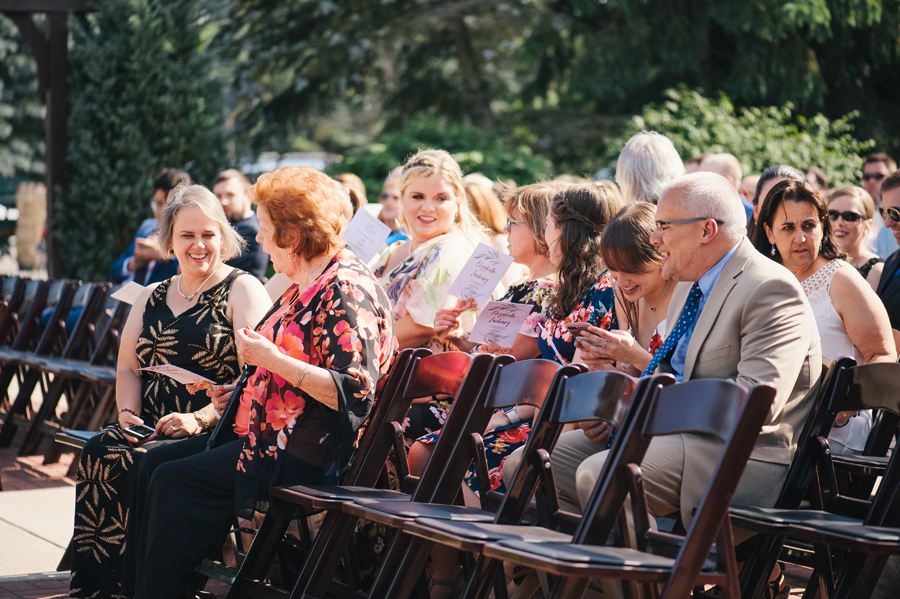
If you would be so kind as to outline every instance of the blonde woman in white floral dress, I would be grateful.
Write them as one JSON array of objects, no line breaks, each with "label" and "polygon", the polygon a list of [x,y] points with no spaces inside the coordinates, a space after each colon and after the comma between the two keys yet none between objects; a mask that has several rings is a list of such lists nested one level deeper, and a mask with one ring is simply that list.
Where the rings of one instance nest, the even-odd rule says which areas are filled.
[{"label": "blonde woman in white floral dress", "polygon": [[[817,191],[805,182],[785,181],[777,185],[769,192],[761,209],[758,222],[764,225],[757,230],[755,244],[758,249],[786,267],[797,277],[812,307],[821,341],[823,359],[829,361],[842,356],[854,357],[858,363],[895,362],[897,357],[888,316],[882,303],[856,269],[843,259],[844,255],[834,241],[825,203]],[[858,414],[846,413],[840,414],[828,439],[837,454],[860,453],[864,448],[871,426],[871,412],[865,411]]]}]

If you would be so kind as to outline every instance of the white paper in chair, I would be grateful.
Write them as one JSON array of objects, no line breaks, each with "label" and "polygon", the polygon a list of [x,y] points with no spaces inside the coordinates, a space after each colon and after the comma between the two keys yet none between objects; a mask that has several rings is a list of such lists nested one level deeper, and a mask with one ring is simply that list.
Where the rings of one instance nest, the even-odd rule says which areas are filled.
[{"label": "white paper in chair", "polygon": [[512,347],[522,325],[535,306],[528,304],[522,304],[492,301],[485,306],[474,326],[468,340],[474,343],[484,343],[493,342],[503,347]]}]

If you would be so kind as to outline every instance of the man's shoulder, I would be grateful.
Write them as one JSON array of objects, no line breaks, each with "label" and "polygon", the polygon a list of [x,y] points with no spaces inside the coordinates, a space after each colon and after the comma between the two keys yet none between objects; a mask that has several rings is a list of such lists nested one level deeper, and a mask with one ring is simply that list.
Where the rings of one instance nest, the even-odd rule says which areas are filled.
[{"label": "man's shoulder", "polygon": [[242,237],[246,237],[248,233],[254,235],[259,232],[260,226],[255,213],[252,213],[246,218],[233,224],[235,229]]}]

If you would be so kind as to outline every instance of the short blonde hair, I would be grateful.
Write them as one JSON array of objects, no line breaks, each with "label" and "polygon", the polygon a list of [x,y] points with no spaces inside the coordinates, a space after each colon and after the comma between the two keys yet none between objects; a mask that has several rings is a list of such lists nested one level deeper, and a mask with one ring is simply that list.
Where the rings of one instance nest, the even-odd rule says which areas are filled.
[{"label": "short blonde hair", "polygon": [[177,216],[180,211],[187,208],[196,208],[215,221],[219,226],[222,239],[221,257],[224,262],[241,255],[246,248],[246,243],[239,233],[235,230],[226,217],[219,201],[210,190],[200,184],[179,184],[169,193],[167,202],[159,219],[158,232],[158,244],[164,253],[172,251],[174,224]]}]

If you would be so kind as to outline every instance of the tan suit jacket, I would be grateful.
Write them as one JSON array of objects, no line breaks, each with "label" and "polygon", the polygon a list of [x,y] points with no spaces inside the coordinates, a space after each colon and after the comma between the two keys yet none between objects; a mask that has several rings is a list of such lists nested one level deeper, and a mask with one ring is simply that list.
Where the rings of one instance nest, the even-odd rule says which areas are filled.
[{"label": "tan suit jacket", "polygon": [[[734,500],[734,504],[773,505],[797,445],[797,438],[809,413],[821,370],[820,342],[813,314],[803,291],[795,277],[787,269],[759,253],[745,237],[726,265],[711,291],[697,322],[688,347],[683,380],[702,378],[726,378],[749,388],[758,383],[771,384],[777,391],[768,421],[764,427]],[[683,513],[699,503],[700,495],[713,469],[718,450],[697,436],[684,434],[685,460],[681,492]],[[674,290],[667,317],[673,328],[681,313],[693,282],[681,282]],[[671,372],[671,366],[666,360],[660,367],[660,371]]]}]

